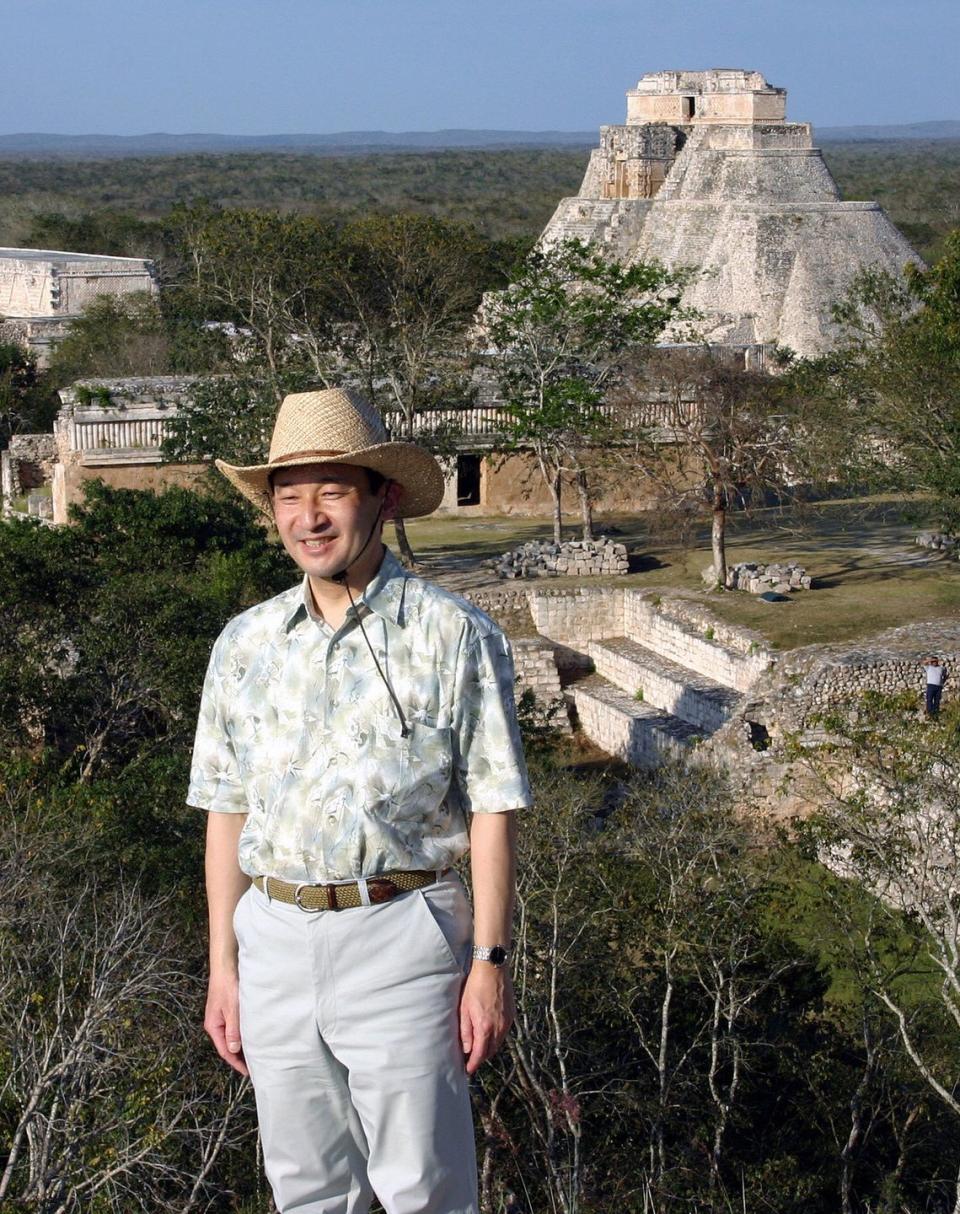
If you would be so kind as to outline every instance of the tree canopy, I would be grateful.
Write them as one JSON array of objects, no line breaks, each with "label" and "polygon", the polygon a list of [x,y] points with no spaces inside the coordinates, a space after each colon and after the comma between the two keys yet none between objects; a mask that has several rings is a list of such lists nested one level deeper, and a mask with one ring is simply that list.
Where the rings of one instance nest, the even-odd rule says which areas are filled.
[{"label": "tree canopy", "polygon": [[960,529],[960,229],[947,236],[941,260],[928,269],[910,266],[903,280],[869,269],[856,279],[845,299],[838,303],[835,315],[844,328],[837,349],[823,358],[798,364],[792,371],[799,389],[833,402],[838,426],[847,436],[850,451],[862,475],[883,486],[927,494],[926,514],[946,529]]},{"label": "tree canopy", "polygon": [[553,503],[555,541],[561,539],[561,485],[564,472],[573,473],[580,500],[584,539],[592,538],[592,501],[585,452],[615,436],[616,425],[604,401],[621,380],[623,353],[648,348],[670,323],[684,318],[679,298],[686,275],[643,263],[624,265],[576,239],[547,248],[537,248],[519,267],[507,289],[485,302],[481,341],[489,341],[488,363],[507,413],[508,446],[529,446],[534,452]]}]

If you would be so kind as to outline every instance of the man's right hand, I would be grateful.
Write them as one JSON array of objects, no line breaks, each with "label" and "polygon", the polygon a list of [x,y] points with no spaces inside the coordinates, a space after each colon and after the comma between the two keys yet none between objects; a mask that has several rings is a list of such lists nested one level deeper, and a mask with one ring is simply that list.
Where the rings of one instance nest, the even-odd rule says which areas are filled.
[{"label": "man's right hand", "polygon": [[204,1021],[204,1028],[222,1059],[241,1075],[248,1076],[249,1072],[243,1056],[239,1019],[238,977],[234,974],[225,977],[211,978],[208,991]]},{"label": "man's right hand", "polygon": [[239,839],[246,815],[212,812],[208,814],[205,859],[206,888],[209,914],[210,972],[204,1026],[221,1058],[243,1076],[249,1073],[243,1057],[239,1019],[238,947],[233,925],[234,914],[241,898],[249,886],[249,879],[240,869],[237,856]]}]

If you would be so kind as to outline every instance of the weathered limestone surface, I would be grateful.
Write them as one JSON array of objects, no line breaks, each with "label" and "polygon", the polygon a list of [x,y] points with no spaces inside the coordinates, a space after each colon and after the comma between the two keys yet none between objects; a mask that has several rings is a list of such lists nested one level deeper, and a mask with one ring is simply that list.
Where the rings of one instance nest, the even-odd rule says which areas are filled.
[{"label": "weathered limestone surface", "polygon": [[713,733],[729,719],[742,698],[740,693],[697,672],[663,657],[649,648],[625,637],[589,643],[588,652],[593,661],[596,672],[637,701],[658,706],[705,733]]},{"label": "weathered limestone surface", "polygon": [[138,292],[157,293],[159,286],[153,262],[144,259],[37,249],[0,248],[0,317],[3,338],[24,344],[34,350],[42,366],[46,360],[51,345],[64,336],[69,320],[79,315],[100,295],[116,297]]},{"label": "weathered limestone surface", "polygon": [[485,562],[501,578],[507,579],[568,576],[606,576],[627,574],[629,567],[626,546],[603,536],[591,541],[570,541],[559,543],[548,541],[529,541],[520,546]]},{"label": "weathered limestone surface", "polygon": [[78,382],[60,392],[63,405],[53,426],[58,455],[53,471],[54,522],[67,522],[69,506],[81,498],[83,481],[97,477],[116,488],[160,489],[167,485],[191,485],[206,468],[203,464],[163,465],[160,447],[169,419],[176,415],[177,405],[188,397],[197,376],[161,376],[117,379],[91,379]]},{"label": "weathered limestone surface", "polygon": [[720,623],[705,609],[680,599],[665,597],[660,601],[646,591],[625,591],[624,596],[624,633],[662,656],[716,682],[745,692],[771,664],[772,656],[757,635]]},{"label": "weathered limestone surface", "polygon": [[781,730],[805,731],[818,714],[837,708],[848,708],[866,691],[892,695],[907,693],[915,696],[918,710],[923,702],[926,658],[933,653],[939,657],[947,672],[942,701],[947,704],[960,693],[960,622],[934,621],[887,630],[856,646],[835,645],[806,647],[786,654],[780,664],[777,678],[767,691],[767,698]]},{"label": "weathered limestone surface", "polygon": [[8,447],[0,456],[2,495],[4,511],[8,510],[13,499],[50,482],[57,452],[54,437],[50,434],[18,434],[11,437]]},{"label": "weathered limestone surface", "polygon": [[[553,647],[539,638],[514,638],[511,643],[515,667],[517,695],[518,699],[527,689],[533,692],[539,706],[547,710],[559,703],[562,707],[563,698],[559,673]],[[568,715],[560,710],[552,720],[552,724],[567,733],[571,728]]]},{"label": "weathered limestone surface", "polygon": [[0,248],[0,315],[7,317],[57,317],[79,314],[98,295],[122,295],[137,291],[155,293],[158,289],[153,263],[145,259],[33,249]]},{"label": "weathered limestone surface", "polygon": [[[533,685],[540,700],[549,702],[561,687],[587,737],[608,753],[643,768],[679,758],[719,767],[728,773],[737,805],[779,819],[808,813],[822,791],[809,764],[797,761],[789,746],[817,747],[827,739],[819,716],[828,711],[854,712],[863,692],[908,693],[917,714],[922,711],[925,659],[936,653],[946,667],[945,705],[960,694],[960,622],[947,620],[891,629],[860,645],[810,646],[775,656],[760,634],[720,621],[705,605],[685,595],[609,587],[549,588],[513,585],[474,593],[468,596],[511,630],[524,635],[532,622],[543,636],[513,640],[520,690]],[[546,636],[553,653],[541,652]]]},{"label": "weathered limestone surface", "polygon": [[571,693],[581,727],[588,737],[609,753],[632,765],[640,767],[655,767],[668,760],[680,760],[701,736],[693,726],[662,709],[636,701],[616,686],[599,676],[592,676],[575,684]]},{"label": "weathered limestone surface", "polygon": [[722,728],[738,711],[745,692],[773,660],[757,635],[719,622],[696,603],[633,589],[578,587],[575,591],[530,589],[527,596],[532,619],[539,632],[574,652],[585,652],[596,672],[584,679],[572,660],[564,660],[573,681],[566,692],[586,736],[611,754],[645,767],[686,754],[692,745]]},{"label": "weathered limestone surface", "polygon": [[529,593],[530,612],[536,629],[544,635],[558,642],[584,649],[588,641],[623,635],[623,589],[579,587],[574,591],[551,591],[538,589]]},{"label": "weathered limestone surface", "polygon": [[864,693],[907,696],[907,706],[890,711],[922,714],[926,657],[938,654],[948,674],[943,696],[945,706],[960,693],[960,622],[942,619],[888,630],[859,645],[810,646],[786,653],[773,669],[757,680],[733,718],[712,737],[703,757],[721,763],[731,776],[741,802],[779,819],[809,813],[824,790],[810,764],[796,759],[791,744],[810,751],[828,740],[822,714],[838,712],[852,718]]},{"label": "weathered limestone surface", "polygon": [[597,243],[624,260],[658,261],[669,267],[698,266],[702,272],[685,291],[684,301],[704,314],[702,325],[708,341],[737,345],[782,345],[809,356],[830,347],[837,331],[829,310],[859,271],[871,265],[897,274],[918,257],[875,202],[844,202],[818,148],[814,148],[809,124],[785,122],[785,91],[768,85],[760,74],[732,69],[701,72],[663,72],[646,75],[628,95],[627,124],[603,128],[577,197],[562,200],[540,239],[546,244],[573,237]]}]

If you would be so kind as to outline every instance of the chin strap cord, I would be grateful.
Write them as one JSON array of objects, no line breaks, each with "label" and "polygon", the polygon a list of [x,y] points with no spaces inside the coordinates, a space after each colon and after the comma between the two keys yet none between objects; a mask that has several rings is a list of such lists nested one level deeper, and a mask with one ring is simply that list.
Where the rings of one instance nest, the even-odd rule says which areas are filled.
[{"label": "chin strap cord", "polygon": [[348,581],[344,580],[343,584],[346,589],[351,606],[378,673],[390,696],[398,716],[401,727],[401,738],[407,738],[410,734],[410,730],[405,718],[401,705],[378,660],[371,642],[365,630],[362,617],[353,597]]},{"label": "chin strap cord", "polygon": [[380,507],[366,540],[359,552],[339,573],[329,576],[331,580],[346,589],[349,601],[378,673],[388,692],[395,708],[401,725],[401,738],[410,737],[410,730],[405,718],[399,701],[380,665],[372,645],[364,627],[362,618],[352,595],[347,576],[348,571],[369,545],[375,533],[384,509],[384,502],[381,501]]}]

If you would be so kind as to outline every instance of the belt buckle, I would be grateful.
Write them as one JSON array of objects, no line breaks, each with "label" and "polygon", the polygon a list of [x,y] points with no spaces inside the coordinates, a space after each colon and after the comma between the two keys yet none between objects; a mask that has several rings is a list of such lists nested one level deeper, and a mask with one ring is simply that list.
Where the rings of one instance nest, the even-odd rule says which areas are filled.
[{"label": "belt buckle", "polygon": [[[301,891],[305,889],[314,888],[323,888],[309,883],[300,883],[296,885],[294,892],[294,901],[297,907],[302,911],[306,913],[319,913],[327,908],[320,906],[314,908],[306,907],[301,900]],[[332,909],[336,909],[335,903]]]},{"label": "belt buckle", "polygon": [[391,878],[381,877],[367,878],[367,888],[371,904],[380,904],[392,900],[401,890]]}]

